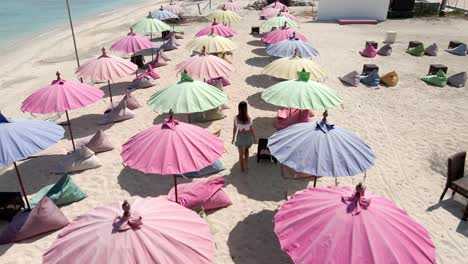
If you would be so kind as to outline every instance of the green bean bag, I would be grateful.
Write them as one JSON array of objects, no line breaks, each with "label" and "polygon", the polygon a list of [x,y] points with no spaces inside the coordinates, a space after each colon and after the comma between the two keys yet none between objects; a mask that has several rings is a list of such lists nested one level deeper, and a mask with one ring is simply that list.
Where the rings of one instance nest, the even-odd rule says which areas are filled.
[{"label": "green bean bag", "polygon": [[73,203],[82,200],[88,196],[83,192],[78,187],[67,174],[64,174],[55,184],[47,186],[43,188],[32,197],[30,201],[31,206],[35,206],[45,195],[51,200],[52,200],[55,205],[59,206]]},{"label": "green bean bag", "polygon": [[421,78],[421,80],[425,81],[425,82],[436,86],[443,87],[447,85],[447,83],[448,79],[446,74],[441,70],[440,70],[434,75],[428,75]]},{"label": "green bean bag", "polygon": [[406,52],[414,56],[420,57],[424,55],[425,51],[424,45],[422,43],[417,46],[412,48],[409,48]]}]

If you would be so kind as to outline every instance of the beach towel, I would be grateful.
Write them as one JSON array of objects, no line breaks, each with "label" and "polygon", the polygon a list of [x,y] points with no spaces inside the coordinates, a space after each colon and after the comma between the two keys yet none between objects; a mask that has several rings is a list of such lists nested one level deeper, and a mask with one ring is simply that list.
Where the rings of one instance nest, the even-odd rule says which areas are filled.
[{"label": "beach towel", "polygon": [[399,81],[399,77],[395,71],[391,71],[393,72],[390,72],[381,77],[380,81],[384,84],[389,87],[393,87],[397,85]]},{"label": "beach towel", "polygon": [[359,52],[360,55],[364,57],[367,57],[372,58],[376,56],[377,52],[377,51],[373,45],[369,44],[368,44],[364,50],[360,51]]},{"label": "beach towel", "polygon": [[421,78],[421,80],[425,81],[426,83],[441,87],[443,87],[447,85],[448,78],[444,72],[445,71],[440,70],[434,75],[428,75]]},{"label": "beach towel", "polygon": [[204,112],[201,112],[189,114],[191,123],[197,123],[210,121],[219,120],[225,118],[226,116],[223,111],[221,106]]},{"label": "beach towel", "polygon": [[390,44],[386,43],[388,44],[383,45],[377,52],[378,55],[383,56],[390,56],[392,52],[392,48]]},{"label": "beach towel", "polygon": [[55,184],[49,185],[43,188],[36,193],[34,195],[30,200],[31,206],[35,206],[44,196],[48,197],[54,204],[58,206],[70,204],[84,199],[88,196],[83,192],[80,189],[71,179],[68,174],[64,174]]},{"label": "beach towel", "polygon": [[412,48],[410,48],[407,50],[405,51],[409,54],[410,54],[414,56],[420,57],[424,55],[425,51],[424,45],[422,43],[417,46]]},{"label": "beach towel", "polygon": [[347,84],[352,86],[357,87],[360,82],[360,75],[357,71],[353,71],[341,77],[338,77],[338,79]]},{"label": "beach towel", "polygon": [[126,101],[122,100],[116,107],[105,113],[101,120],[97,123],[100,125],[103,125],[111,123],[119,122],[130,119],[134,118],[135,116],[134,112],[126,107]]},{"label": "beach towel", "polygon": [[458,73],[449,77],[447,83],[448,81],[448,84],[454,87],[459,88],[464,87],[466,83],[467,79],[467,73],[465,72],[461,72],[459,73]]},{"label": "beach towel", "polygon": [[365,75],[361,76],[360,81],[361,82],[369,86],[374,87],[379,86],[380,84],[380,77],[377,71],[375,70],[374,69],[371,73],[366,76]]},{"label": "beach towel", "polygon": [[460,45],[454,48],[448,49],[446,49],[447,52],[455,55],[462,56],[466,56],[468,51],[467,49],[467,45],[465,44],[460,44]]},{"label": "beach towel", "polygon": [[425,54],[429,56],[437,56],[438,52],[438,47],[436,43],[431,44],[433,45],[428,46],[425,50]]},{"label": "beach towel", "polygon": [[[178,198],[179,204],[187,208],[194,209],[206,209],[204,210],[223,208],[232,205],[232,202],[222,189],[225,180],[220,176],[211,176],[209,178],[184,184],[180,184],[177,186],[178,190]],[[175,201],[175,190],[173,187],[168,194],[167,198],[171,201]]]},{"label": "beach towel", "polygon": [[58,174],[63,174],[71,172],[80,171],[97,168],[101,166],[99,159],[96,157],[94,152],[87,148],[84,145],[81,149],[77,150],[66,156],[60,161],[56,165],[52,172]]},{"label": "beach towel", "polygon": [[67,225],[69,221],[56,205],[47,197],[43,197],[35,207],[30,211],[25,211],[15,216],[9,224],[5,227],[0,235],[0,244],[6,244],[30,238],[48,232],[62,228]]},{"label": "beach towel", "polygon": [[212,165],[208,166],[197,172],[192,172],[183,174],[184,177],[192,178],[201,177],[208,175],[214,174],[219,172],[225,170],[225,168],[221,161],[217,160]]},{"label": "beach towel", "polygon": [[114,148],[108,136],[104,133],[102,129],[99,129],[96,134],[89,138],[78,141],[77,148],[80,149],[84,146],[91,150],[95,153],[100,153],[113,150]]}]

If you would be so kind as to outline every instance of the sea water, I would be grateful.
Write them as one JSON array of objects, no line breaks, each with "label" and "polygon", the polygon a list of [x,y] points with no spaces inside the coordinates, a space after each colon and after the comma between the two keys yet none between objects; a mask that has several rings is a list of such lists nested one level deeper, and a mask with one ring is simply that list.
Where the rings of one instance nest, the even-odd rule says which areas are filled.
[{"label": "sea water", "polygon": [[[44,32],[58,25],[65,25],[68,21],[68,15],[67,11],[66,0],[0,0],[0,47],[4,48],[12,45],[22,37],[37,32]],[[133,3],[141,2],[141,0],[69,0],[72,17],[74,23],[79,22],[88,17],[112,10]]]}]

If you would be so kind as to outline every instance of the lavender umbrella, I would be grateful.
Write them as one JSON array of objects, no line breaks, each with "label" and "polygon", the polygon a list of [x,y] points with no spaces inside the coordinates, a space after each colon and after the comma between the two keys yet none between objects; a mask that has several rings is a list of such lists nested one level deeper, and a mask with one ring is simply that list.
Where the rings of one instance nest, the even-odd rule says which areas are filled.
[{"label": "lavender umbrella", "polygon": [[280,58],[293,56],[296,49],[297,49],[297,54],[303,57],[311,57],[318,56],[319,52],[308,43],[304,41],[297,38],[296,37],[294,32],[292,37],[286,40],[281,41],[277,43],[269,45],[265,51],[271,56],[282,57]]},{"label": "lavender umbrella", "polygon": [[279,161],[285,165],[299,172],[319,176],[339,177],[352,176],[364,172],[374,165],[375,156],[371,148],[350,130],[342,128],[338,128],[326,122],[327,113],[325,111],[323,121],[314,123],[310,122],[296,124],[277,132],[270,137],[268,145],[272,155]]},{"label": "lavender umbrella", "polygon": [[21,178],[16,162],[17,161],[25,159],[47,148],[51,145],[56,143],[64,136],[64,129],[60,126],[50,122],[39,120],[35,120],[19,119],[13,120],[5,118],[1,113],[0,116],[0,166],[5,166],[13,163],[16,171],[23,195],[29,210],[30,208],[29,203]]}]

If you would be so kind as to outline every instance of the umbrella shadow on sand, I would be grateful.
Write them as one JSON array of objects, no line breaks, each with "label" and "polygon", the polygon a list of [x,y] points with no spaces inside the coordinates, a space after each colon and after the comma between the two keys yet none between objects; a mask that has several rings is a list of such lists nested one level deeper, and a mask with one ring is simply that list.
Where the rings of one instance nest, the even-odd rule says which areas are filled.
[{"label": "umbrella shadow on sand", "polygon": [[266,48],[256,48],[252,50],[252,54],[253,53],[256,55],[265,57],[269,57],[269,56],[266,51]]},{"label": "umbrella shadow on sand", "polygon": [[[118,183],[122,189],[126,191],[132,196],[137,195],[137,196],[146,197],[148,196],[155,197],[162,195],[167,195],[173,186],[173,176],[167,175],[145,174],[137,170],[132,169],[129,167],[125,167],[118,176]],[[178,184],[189,182],[192,180],[190,179],[179,177],[177,179]]]},{"label": "umbrella shadow on sand", "polygon": [[[89,114],[69,119],[72,125],[72,130],[75,141],[78,139],[94,135],[100,128],[104,131],[112,127],[116,123],[112,123],[104,125],[98,125],[99,121],[103,118],[103,114]],[[70,139],[69,131],[67,126],[62,126],[65,130],[65,137]],[[104,108],[103,111],[104,113]]]},{"label": "umbrella shadow on sand", "polygon": [[237,223],[235,227],[230,231],[227,243],[232,261],[237,264],[264,264],[277,263],[286,264],[293,263],[287,254],[282,251],[278,240],[274,231],[274,217],[277,211],[263,210],[262,211],[248,215],[245,219]]},{"label": "umbrella shadow on sand", "polygon": [[270,58],[268,57],[252,57],[254,58],[250,58],[246,60],[245,59],[245,63],[251,66],[263,68],[271,62]]},{"label": "umbrella shadow on sand", "polygon": [[255,108],[260,110],[271,111],[276,111],[280,108],[264,101],[261,97],[262,93],[261,92],[257,92],[259,93],[256,93],[247,97],[247,101],[249,105]]},{"label": "umbrella shadow on sand", "polygon": [[[461,220],[464,211],[466,206],[466,204],[459,201],[457,198],[462,196],[458,196],[454,198],[455,197],[446,198],[443,200],[433,205],[432,205],[426,209],[426,212],[431,212],[441,208],[441,207],[450,213],[455,217],[459,218],[460,222],[456,228],[456,232],[465,236],[466,237],[468,237],[468,221],[465,221]],[[451,194],[451,190],[448,190],[446,196],[447,197]]]},{"label": "umbrella shadow on sand", "polygon": [[[239,163],[237,162],[230,171],[229,175],[225,177],[226,184],[231,184],[237,189],[239,193],[258,201],[279,201],[283,200],[288,196],[300,190],[306,189],[310,181],[302,179],[292,180],[285,179],[281,177],[279,164],[276,165],[264,160],[259,163],[256,162],[256,156],[251,156],[249,159],[249,174],[241,173]],[[261,171],[261,173],[256,173],[256,171]]]},{"label": "umbrella shadow on sand", "polygon": [[[125,95],[128,89],[127,90],[128,86],[132,83],[127,81],[123,82],[113,83],[111,80],[111,88],[114,104],[121,99],[116,98],[116,96]],[[98,88],[100,89],[105,93],[104,98],[106,98],[110,97],[109,92],[108,85],[106,81],[105,83],[101,83],[102,85]]]},{"label": "umbrella shadow on sand", "polygon": [[247,77],[245,80],[246,83],[251,86],[261,88],[266,88],[275,84],[283,80],[277,78],[262,74],[258,74],[256,75],[252,75]]},{"label": "umbrella shadow on sand", "polygon": [[248,41],[247,44],[252,46],[261,47],[265,47],[265,44],[260,40],[250,40],[252,41]]},{"label": "umbrella shadow on sand", "polygon": [[[18,163],[18,167],[24,186],[25,190],[28,195],[31,195],[37,192],[45,186],[56,183],[63,175],[53,174],[51,172],[59,161],[65,157],[65,155],[43,155],[45,156],[40,156]],[[11,166],[4,173],[0,175],[0,191],[6,191],[19,192],[21,191],[17,176],[13,166]]]}]

